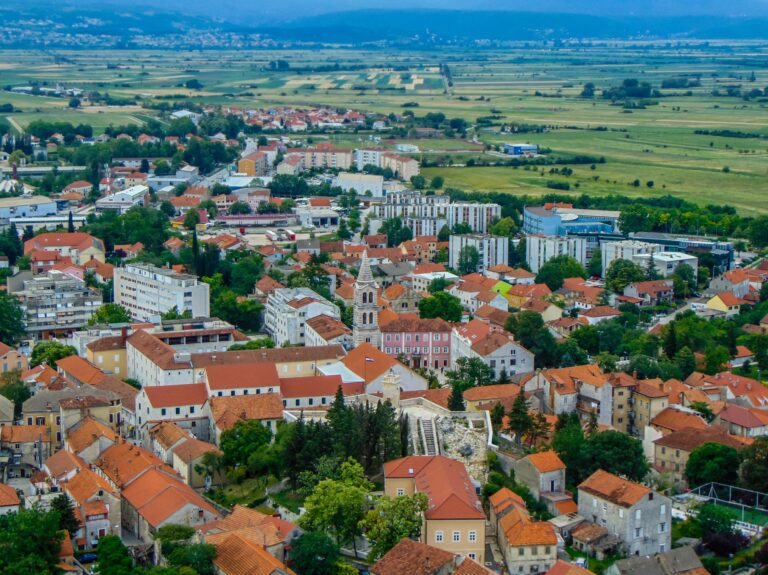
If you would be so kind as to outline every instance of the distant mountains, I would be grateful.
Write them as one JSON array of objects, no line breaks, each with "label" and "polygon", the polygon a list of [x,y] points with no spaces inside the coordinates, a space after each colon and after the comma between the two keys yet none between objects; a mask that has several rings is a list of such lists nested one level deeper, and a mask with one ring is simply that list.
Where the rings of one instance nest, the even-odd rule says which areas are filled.
[{"label": "distant mountains", "polygon": [[[0,7],[0,19],[24,29],[29,26],[50,26],[43,21],[54,21],[53,30],[72,26],[77,32],[123,36],[177,34],[192,30],[218,30],[237,33],[261,33],[277,40],[340,43],[358,43],[374,41],[411,41],[416,38],[425,42],[450,39],[467,40],[520,40],[524,41],[579,38],[743,39],[748,38],[768,38],[768,0],[732,0],[718,3],[712,0],[543,0],[535,5],[537,11],[531,12],[532,3],[515,0],[420,0],[421,4],[450,8],[472,4],[479,9],[463,10],[424,8],[396,8],[403,0],[391,0],[394,9],[354,10],[320,13],[316,11],[359,5],[356,0],[335,0],[328,2],[285,0],[277,4],[242,0],[167,0],[161,5],[151,5],[149,0],[130,3],[126,0],[6,0]],[[367,5],[375,6],[384,2],[372,0]],[[270,13],[276,6],[280,7],[280,14]]]}]

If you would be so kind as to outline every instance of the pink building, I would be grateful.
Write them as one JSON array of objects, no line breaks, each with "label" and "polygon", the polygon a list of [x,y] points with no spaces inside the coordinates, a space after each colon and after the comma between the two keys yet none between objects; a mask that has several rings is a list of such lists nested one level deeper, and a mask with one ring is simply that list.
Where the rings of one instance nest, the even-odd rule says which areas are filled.
[{"label": "pink building", "polygon": [[401,317],[379,327],[382,334],[381,349],[385,354],[395,358],[400,356],[405,357],[411,367],[420,367],[443,370],[451,365],[451,325],[441,318],[429,319],[407,318]]}]

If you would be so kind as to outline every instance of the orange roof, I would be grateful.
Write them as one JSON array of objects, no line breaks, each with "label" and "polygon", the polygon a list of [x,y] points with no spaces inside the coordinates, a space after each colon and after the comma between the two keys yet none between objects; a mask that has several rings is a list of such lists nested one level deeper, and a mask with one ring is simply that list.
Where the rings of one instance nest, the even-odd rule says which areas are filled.
[{"label": "orange roof", "polygon": [[191,405],[200,405],[204,404],[208,397],[208,393],[204,384],[182,384],[180,385],[145,386],[142,390],[148,399],[152,407],[156,408],[184,406]]},{"label": "orange roof", "polygon": [[213,561],[219,571],[225,575],[274,575],[278,573],[286,573],[290,575],[296,574],[258,544],[245,538],[238,534],[230,534],[220,542],[216,543],[216,556]]},{"label": "orange roof", "polygon": [[104,376],[104,373],[89,361],[76,355],[71,355],[55,362],[60,372],[64,374],[69,379],[74,379],[81,383],[89,384],[93,381],[97,380]]},{"label": "orange roof", "polygon": [[[553,525],[547,521],[520,521],[512,525],[510,529],[505,529],[505,534],[510,547],[516,547],[542,545],[549,545],[553,546],[557,545],[557,537]],[[499,523],[504,523],[506,518],[512,516],[507,516]]]},{"label": "orange roof", "polygon": [[195,207],[199,205],[202,201],[201,197],[197,195],[181,195],[183,196],[174,197],[170,199],[171,204],[176,208],[187,207]]},{"label": "orange roof", "polygon": [[88,467],[83,467],[69,480],[62,483],[62,489],[68,493],[71,497],[81,505],[93,497],[98,495],[100,491],[110,493],[114,495],[113,489],[105,479],[89,469]]},{"label": "orange roof", "polygon": [[371,569],[372,575],[402,575],[406,573],[410,575],[433,575],[454,561],[454,554],[450,552],[418,542],[408,538],[404,538],[380,559]]},{"label": "orange roof", "polygon": [[654,441],[654,445],[679,449],[690,452],[706,442],[718,443],[739,449],[743,446],[739,440],[735,437],[730,435],[724,427],[718,426],[714,426],[701,429],[689,427],[675,431]]},{"label": "orange roof", "polygon": [[464,392],[463,396],[466,401],[486,401],[510,397],[516,397],[520,391],[520,386],[516,384],[497,384],[485,386],[477,386],[469,389]]},{"label": "orange roof", "polygon": [[190,463],[201,457],[206,453],[219,453],[218,448],[213,444],[194,438],[190,438],[174,449],[174,454],[186,463]]},{"label": "orange roof", "polygon": [[453,571],[453,575],[494,575],[494,572],[483,566],[482,566],[471,559],[467,557],[462,557],[460,565]]},{"label": "orange roof", "polygon": [[366,385],[385,373],[393,366],[398,363],[395,359],[388,356],[383,352],[368,343],[363,343],[351,351],[342,361],[346,367],[365,380]]},{"label": "orange roof", "polygon": [[578,486],[579,489],[596,496],[605,499],[623,507],[631,507],[653,491],[640,484],[622,478],[603,470],[597,470],[588,478]]},{"label": "orange roof", "polygon": [[202,497],[178,478],[158,469],[154,468],[147,471],[122,490],[121,497],[125,500],[153,527],[159,527],[170,517],[187,506],[191,506],[195,509],[202,509],[217,517],[219,513]]},{"label": "orange roof", "polygon": [[0,440],[9,443],[23,443],[36,442],[40,440],[48,443],[50,431],[46,425],[7,425],[0,428]]},{"label": "orange roof", "polygon": [[440,388],[436,389],[417,390],[407,391],[400,391],[400,399],[403,400],[415,398],[422,398],[430,402],[448,409],[448,404],[451,391],[449,388]]},{"label": "orange roof", "polygon": [[573,564],[558,559],[555,564],[546,573],[546,575],[594,575],[594,573],[588,570]]},{"label": "orange roof", "polygon": [[424,516],[428,519],[475,519],[486,518],[465,467],[462,463],[443,456],[410,456],[385,463],[385,477],[413,477],[417,491],[427,494],[429,498],[429,506]]},{"label": "orange roof", "polygon": [[20,500],[16,491],[14,488],[8,485],[0,483],[0,507],[17,506],[20,504]]},{"label": "orange roof", "polygon": [[100,262],[99,260],[94,259],[87,262],[82,266],[87,270],[93,270],[95,274],[100,276],[105,279],[112,279],[113,277],[115,266],[109,263]]},{"label": "orange roof", "polygon": [[103,241],[87,233],[81,232],[51,232],[40,234],[24,242],[24,251],[25,255],[34,250],[48,250],[54,248],[67,247],[79,250],[84,250],[91,247],[95,247],[103,251],[104,247]]},{"label": "orange roof", "polygon": [[102,453],[95,463],[111,481],[119,487],[124,486],[149,469],[156,467],[168,468],[157,456],[144,449],[127,442],[115,444]]},{"label": "orange roof", "polygon": [[530,454],[526,457],[540,473],[545,473],[560,470],[565,470],[566,466],[561,460],[555,451],[550,450],[542,452]]},{"label": "orange roof", "polygon": [[191,437],[189,433],[171,421],[162,421],[150,427],[149,432],[150,437],[160,445],[163,449],[170,449],[181,441]]},{"label": "orange roof", "polygon": [[687,428],[704,429],[708,428],[708,425],[700,415],[696,413],[692,413],[668,407],[660,412],[650,421],[651,425],[664,428],[673,431],[675,431]]},{"label": "orange roof", "polygon": [[489,497],[489,504],[498,518],[499,513],[505,509],[510,505],[514,505],[526,509],[525,503],[521,496],[513,492],[508,487],[504,487]]},{"label": "orange roof", "polygon": [[569,498],[569,499],[561,501],[555,503],[556,508],[561,515],[565,514],[576,513],[578,512],[578,507],[575,501]]},{"label": "orange roof", "polygon": [[44,465],[54,479],[58,479],[66,475],[71,471],[78,469],[88,469],[88,464],[82,458],[66,450],[61,449],[44,461]]},{"label": "orange roof", "polygon": [[578,312],[580,316],[596,318],[601,317],[613,316],[617,316],[622,315],[620,311],[610,306],[596,306],[587,310],[582,310]]},{"label": "orange roof", "polygon": [[272,387],[276,391],[280,385],[276,365],[270,362],[255,362],[248,364],[230,364],[210,365],[205,368],[208,385],[211,390]]},{"label": "orange roof", "polygon": [[91,416],[87,416],[67,432],[66,442],[70,450],[79,453],[97,441],[103,438],[113,443],[115,442],[116,436],[113,430],[99,422]]},{"label": "orange roof", "polygon": [[283,416],[283,405],[279,393],[215,397],[210,398],[211,415],[217,427],[222,431],[232,428],[237,421],[258,420],[280,420]]},{"label": "orange roof", "polygon": [[352,334],[352,330],[342,322],[332,317],[324,315],[320,315],[306,321],[306,325],[310,327],[321,337],[326,341],[330,341],[340,336]]}]

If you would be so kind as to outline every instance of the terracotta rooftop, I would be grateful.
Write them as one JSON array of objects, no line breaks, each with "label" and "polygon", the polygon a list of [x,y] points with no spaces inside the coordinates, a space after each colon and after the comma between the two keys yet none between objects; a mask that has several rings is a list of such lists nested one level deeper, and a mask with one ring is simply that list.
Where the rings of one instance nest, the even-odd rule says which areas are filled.
[{"label": "terracotta rooftop", "polygon": [[119,335],[115,336],[109,336],[98,339],[88,343],[85,347],[93,352],[101,352],[125,349],[126,345],[126,339]]},{"label": "terracotta rooftop", "polygon": [[164,449],[169,449],[180,442],[191,437],[189,433],[171,421],[162,421],[152,426],[149,430],[149,436],[155,441]]},{"label": "terracotta rooftop", "polygon": [[280,387],[280,382],[275,364],[268,362],[256,362],[247,364],[225,364],[209,365],[205,369],[208,386],[212,392],[219,390],[249,388],[270,388],[276,391]]},{"label": "terracotta rooftop", "polygon": [[193,353],[191,357],[193,366],[198,369],[220,364],[234,364],[258,362],[288,363],[297,362],[313,362],[327,360],[337,360],[343,358],[346,354],[343,347],[337,343],[332,345],[309,347],[295,347],[219,352]]},{"label": "terracotta rooftop", "polygon": [[520,391],[520,386],[516,384],[493,384],[495,385],[479,386],[473,387],[465,391],[463,395],[466,401],[486,401],[510,397],[516,397]]},{"label": "terracotta rooftop", "polygon": [[547,571],[545,575],[594,575],[594,573],[588,570],[571,563],[561,560],[557,560],[555,564]]},{"label": "terracotta rooftop", "polygon": [[158,457],[146,450],[127,442],[122,442],[114,445],[103,452],[94,464],[118,487],[124,487],[141,474],[154,467],[166,467]]},{"label": "terracotta rooftop", "polygon": [[114,444],[116,437],[114,431],[97,420],[90,416],[86,416],[78,423],[67,431],[66,441],[70,450],[79,453],[95,442],[102,438]]},{"label": "terracotta rooftop", "polygon": [[450,324],[441,318],[423,319],[398,316],[398,319],[388,322],[385,326],[381,326],[382,333],[396,333],[407,332],[432,333],[436,332],[445,333],[449,333],[452,329]]},{"label": "terracotta rooftop", "polygon": [[732,436],[723,428],[719,426],[714,426],[701,429],[689,427],[675,431],[654,441],[654,445],[676,449],[680,449],[688,452],[692,451],[704,443],[712,442],[730,446],[738,449],[744,446],[742,443]]},{"label": "terracotta rooftop", "polygon": [[181,384],[179,385],[146,386],[141,390],[146,396],[152,407],[156,408],[185,406],[192,405],[198,406],[204,404],[208,397],[208,393],[204,384]]},{"label": "terracotta rooftop", "polygon": [[174,450],[174,455],[179,457],[184,462],[188,464],[193,462],[205,454],[210,452],[215,453],[220,453],[217,447],[210,443],[194,438],[189,438],[177,447]]},{"label": "terracotta rooftop", "polygon": [[12,486],[6,484],[0,483],[0,507],[18,506],[20,504],[20,500],[16,491]]},{"label": "terracotta rooftop", "polygon": [[53,478],[58,480],[72,471],[79,469],[88,469],[89,465],[80,457],[63,449],[61,449],[45,460],[43,464]]},{"label": "terracotta rooftop", "polygon": [[218,571],[224,575],[280,575],[284,574],[295,575],[295,573],[267,551],[260,545],[238,534],[229,534],[220,542],[216,543],[216,556],[213,561]]},{"label": "terracotta rooftop", "polygon": [[380,559],[371,569],[372,575],[435,575],[442,572],[445,567],[454,562],[454,554],[410,539],[404,538]]},{"label": "terracotta rooftop", "polygon": [[363,343],[351,351],[342,361],[346,367],[359,376],[364,379],[365,383],[369,383],[385,373],[393,366],[398,363],[396,360],[368,343]]},{"label": "terracotta rooftop", "polygon": [[82,504],[92,497],[97,496],[100,491],[106,493],[115,494],[110,484],[103,478],[96,473],[92,471],[85,465],[69,480],[61,484],[63,490],[67,492],[77,503]]},{"label": "terracotta rooftop", "polygon": [[537,453],[530,454],[526,457],[537,470],[541,473],[545,473],[560,470],[564,470],[567,468],[555,451],[550,450]]},{"label": "terracotta rooftop", "polygon": [[352,330],[339,320],[335,318],[325,315],[319,315],[306,321],[306,325],[310,327],[321,337],[326,341],[330,341],[340,336],[352,334]]},{"label": "terracotta rooftop", "polygon": [[45,425],[7,425],[0,427],[0,440],[6,443],[27,443],[40,441],[47,442],[50,440],[50,429]]},{"label": "terracotta rooftop", "polygon": [[211,415],[217,427],[222,431],[232,428],[237,421],[258,420],[280,420],[283,416],[283,405],[279,393],[215,397],[210,398]]},{"label": "terracotta rooftop", "polygon": [[707,429],[709,426],[699,414],[668,407],[659,412],[650,422],[652,426],[664,428],[672,431],[676,431],[688,428],[700,429]]},{"label": "terracotta rooftop", "polygon": [[579,489],[623,507],[631,507],[653,491],[642,485],[619,477],[603,470],[597,470],[588,478],[578,486]]},{"label": "terracotta rooftop", "polygon": [[360,383],[343,384],[342,379],[340,375],[319,375],[294,378],[285,378],[280,381],[280,391],[283,398],[300,398],[307,397],[334,396],[340,386],[345,395],[356,395],[364,393],[364,385]]}]

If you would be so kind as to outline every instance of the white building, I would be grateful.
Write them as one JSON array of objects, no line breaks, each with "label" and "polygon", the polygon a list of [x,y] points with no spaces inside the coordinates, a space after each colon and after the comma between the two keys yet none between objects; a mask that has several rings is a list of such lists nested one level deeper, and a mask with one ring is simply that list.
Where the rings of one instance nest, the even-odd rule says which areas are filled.
[{"label": "white building", "polygon": [[36,196],[27,196],[0,198],[0,224],[6,224],[11,218],[28,217],[37,217],[54,216],[58,213],[56,201],[44,196],[34,195]]},{"label": "white building", "polygon": [[479,261],[477,271],[482,274],[487,268],[502,264],[508,264],[509,258],[509,239],[501,236],[496,236],[476,234],[468,234],[466,235],[451,235],[449,245],[449,265],[455,269],[459,269],[459,260],[462,249],[469,247],[474,247],[477,251],[479,255]]},{"label": "white building", "polygon": [[500,219],[501,215],[501,206],[497,204],[488,203],[466,202],[450,203],[446,209],[448,224],[451,228],[458,224],[466,224],[470,226],[474,232],[484,234],[488,233],[490,227],[494,221]]},{"label": "white building", "polygon": [[96,202],[96,212],[115,211],[120,214],[124,213],[134,206],[142,206],[148,204],[149,187],[145,185],[136,185],[99,199]]},{"label": "white building", "polygon": [[586,261],[586,240],[580,237],[570,236],[561,237],[555,236],[530,235],[526,237],[526,260],[532,273],[538,273],[540,269],[546,262],[555,257],[563,255],[569,256],[577,260],[580,264],[585,265]]},{"label": "white building", "polygon": [[148,431],[156,422],[171,421],[181,428],[187,431],[199,439],[207,440],[209,436],[209,425],[208,394],[205,384],[199,383],[189,383],[181,385],[149,386],[143,387],[136,397],[136,406],[139,437],[144,445],[149,445]]},{"label": "white building", "polygon": [[348,192],[354,189],[358,196],[369,196],[379,198],[383,196],[383,186],[384,178],[379,175],[375,175],[359,173],[341,172],[334,179],[332,185],[342,188],[344,192]]},{"label": "white building", "polygon": [[605,242],[601,243],[602,268],[604,276],[613,261],[621,259],[632,261],[636,255],[652,253],[661,249],[660,245],[629,239],[619,241]]},{"label": "white building", "polygon": [[493,369],[495,377],[499,378],[503,372],[509,375],[532,373],[534,369],[534,354],[515,341],[512,335],[505,331],[495,328],[480,320],[474,319],[466,324],[453,328],[451,336],[451,359],[454,363],[460,358],[478,358]]},{"label": "white building", "polygon": [[451,283],[454,283],[458,281],[458,276],[450,272],[444,271],[440,271],[438,272],[429,272],[418,274],[413,274],[410,276],[411,280],[411,286],[415,291],[420,292],[427,291],[429,286],[434,280],[443,279]]},{"label": "white building", "polygon": [[362,170],[366,165],[370,165],[380,167],[382,162],[382,156],[387,150],[380,148],[373,148],[371,149],[358,149],[354,151],[354,158],[355,164],[358,170]]},{"label": "white building", "polygon": [[651,265],[650,260],[653,259],[653,265],[656,269],[657,273],[662,277],[668,277],[675,273],[678,267],[685,264],[691,267],[693,271],[693,276],[695,279],[698,268],[698,257],[680,252],[656,252],[647,254],[638,254],[633,257],[633,261],[639,265],[644,269],[648,269]]},{"label": "white building", "polygon": [[193,317],[208,317],[210,313],[210,297],[208,284],[199,282],[196,276],[181,273],[147,264],[134,264],[114,269],[114,295],[115,303],[122,305],[129,311],[134,320],[148,321],[157,319],[160,315],[175,307],[179,312],[190,311]]},{"label": "white building", "polygon": [[274,290],[269,294],[265,308],[265,329],[270,335],[278,347],[288,343],[292,345],[305,344],[305,324],[307,320],[321,315],[325,315],[340,320],[339,308],[309,288],[299,288],[282,288]]}]

